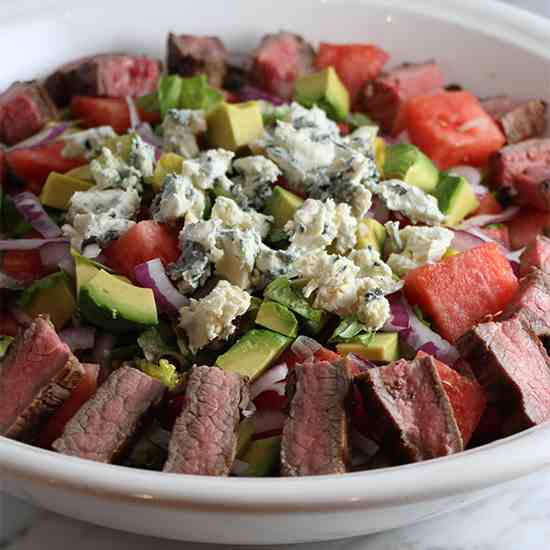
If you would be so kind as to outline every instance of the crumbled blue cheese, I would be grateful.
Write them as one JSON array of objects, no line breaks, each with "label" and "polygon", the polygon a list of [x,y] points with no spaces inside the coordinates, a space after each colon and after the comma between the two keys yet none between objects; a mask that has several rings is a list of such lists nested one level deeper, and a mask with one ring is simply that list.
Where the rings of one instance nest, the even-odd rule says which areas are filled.
[{"label": "crumbled blue cheese", "polygon": [[179,291],[183,294],[187,294],[195,290],[204,284],[211,274],[209,257],[204,247],[199,243],[188,240],[182,244],[182,252],[180,258],[174,263],[168,266],[168,273],[170,277],[176,284]]},{"label": "crumbled blue cheese", "polygon": [[375,184],[366,184],[373,193],[380,197],[389,210],[400,212],[407,217],[414,223],[422,222],[431,225],[438,225],[444,221],[444,216],[439,209],[437,199],[433,196],[416,187],[399,180],[388,180]]},{"label": "crumbled blue cheese", "polygon": [[95,188],[102,190],[119,188],[126,189],[134,188],[141,190],[142,173],[136,168],[128,165],[121,157],[114,155],[110,149],[103,147],[99,157],[91,161],[90,166],[90,170],[95,183]]},{"label": "crumbled blue cheese", "polygon": [[398,232],[402,245],[400,252],[390,254],[388,260],[388,264],[395,273],[402,277],[412,270],[428,263],[435,263],[441,259],[450,245],[454,237],[454,233],[446,228],[438,227],[422,227],[408,226]]},{"label": "crumbled blue cheese", "polygon": [[202,218],[205,207],[205,196],[203,192],[195,188],[192,184],[190,178],[172,173],[165,177],[161,193],[156,198],[152,209],[153,213],[153,218],[158,221],[166,223],[174,223],[180,219],[185,217],[187,222],[191,223]]},{"label": "crumbled blue cheese", "polygon": [[372,158],[374,157],[374,145],[378,132],[378,126],[364,126],[360,127],[344,138],[344,141],[353,149],[357,152],[367,157]]},{"label": "crumbled blue cheese", "polygon": [[222,149],[212,149],[200,153],[197,158],[184,161],[182,165],[182,174],[189,176],[196,187],[204,191],[213,188],[216,184],[220,185],[222,189],[228,189],[233,183],[227,178],[226,174],[230,167],[234,154],[233,152]]},{"label": "crumbled blue cheese", "polygon": [[291,252],[283,250],[274,250],[262,243],[260,244],[252,277],[254,286],[262,288],[274,279],[288,274],[292,267],[292,263],[296,257]]},{"label": "crumbled blue cheese", "polygon": [[155,150],[153,146],[147,143],[137,134],[131,134],[130,148],[128,156],[128,165],[138,170],[142,178],[148,178],[154,175],[155,163]]},{"label": "crumbled blue cheese", "polygon": [[272,217],[260,213],[252,210],[248,211],[243,211],[234,200],[226,197],[220,196],[216,200],[212,208],[211,219],[218,220],[227,228],[238,229],[244,231],[248,231],[252,230],[258,233],[261,238],[265,238],[269,231]]},{"label": "crumbled blue cheese", "polygon": [[380,330],[390,317],[390,306],[388,301],[384,296],[383,290],[377,286],[376,282],[368,278],[361,280],[358,290],[357,297],[357,306],[355,312],[359,321],[374,330]]},{"label": "crumbled blue cheese", "polygon": [[116,134],[111,126],[102,126],[72,133],[62,137],[65,145],[62,151],[62,156],[69,158],[84,157],[88,159],[96,155],[98,151],[106,140],[116,137]]},{"label": "crumbled blue cheese", "polygon": [[163,139],[163,147],[164,151],[177,153],[185,158],[192,158],[198,155],[199,151],[199,147],[197,143],[196,136],[201,133],[206,131],[207,126],[203,111],[199,110],[190,110],[170,109],[165,117],[161,127]]},{"label": "crumbled blue cheese", "polygon": [[298,130],[303,129],[308,129],[314,133],[320,135],[326,135],[334,137],[339,137],[339,129],[336,123],[327,117],[326,112],[315,105],[311,108],[306,108],[298,103],[292,102],[285,116],[284,120]]},{"label": "crumbled blue cheese", "polygon": [[369,245],[367,248],[352,251],[348,257],[360,268],[359,277],[363,278],[367,278],[374,282],[376,287],[381,288],[385,295],[398,291],[403,285],[402,281],[398,280],[394,275],[390,266],[381,259],[379,252]]},{"label": "crumbled blue cheese", "polygon": [[222,258],[223,254],[223,250],[217,247],[217,240],[218,234],[222,228],[222,224],[219,220],[211,219],[209,220],[186,224],[181,231],[179,237],[182,250],[187,242],[193,242],[199,244],[206,251],[209,261],[216,262]]},{"label": "crumbled blue cheese", "polygon": [[238,317],[246,313],[250,306],[251,298],[249,294],[236,286],[222,280],[216,286],[207,296],[200,300],[191,299],[189,305],[183,306],[180,310],[179,326],[186,332],[190,350],[195,353],[211,342],[218,340],[225,340],[233,334],[236,328],[234,322]]}]

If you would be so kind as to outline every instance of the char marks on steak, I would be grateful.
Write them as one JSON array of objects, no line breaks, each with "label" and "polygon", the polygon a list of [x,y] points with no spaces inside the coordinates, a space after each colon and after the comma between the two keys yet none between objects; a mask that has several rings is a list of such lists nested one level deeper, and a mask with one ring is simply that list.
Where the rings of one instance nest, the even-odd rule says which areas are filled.
[{"label": "char marks on steak", "polygon": [[521,255],[520,260],[520,275],[523,276],[527,275],[533,268],[537,268],[546,273],[550,274],[550,238],[543,235],[538,235],[525,249]]},{"label": "char marks on steak", "polygon": [[132,367],[124,366],[114,371],[98,389],[92,398],[85,403],[67,424],[62,435],[52,445],[55,450],[64,454],[106,463],[115,462],[121,455],[133,437],[149,408],[161,398],[164,392],[164,385],[159,381]]},{"label": "char marks on steak", "polygon": [[211,36],[179,35],[169,33],[167,41],[167,69],[170,74],[178,74],[184,77],[191,77],[202,73],[206,74],[210,85],[217,88],[222,86],[227,70],[227,52],[223,43],[219,38]]},{"label": "char marks on steak", "polygon": [[57,118],[59,114],[55,105],[44,87],[35,81],[28,82],[16,82],[0,95],[0,141],[8,145],[13,145],[33,135],[43,129],[47,122]]},{"label": "char marks on steak", "polygon": [[61,341],[47,318],[38,316],[25,332],[19,335],[11,346],[7,355],[0,365],[0,435],[24,441],[33,441],[46,421],[69,397],[72,391],[79,383],[84,373],[83,368],[65,343]]},{"label": "char marks on steak", "polygon": [[350,389],[351,376],[344,362],[331,363],[326,361],[300,363],[293,368],[289,382],[290,404],[289,416],[283,428],[281,451],[281,475],[286,476],[298,476],[345,473],[349,467],[348,426],[345,402]]},{"label": "char marks on steak", "polygon": [[237,439],[237,429],[240,418],[240,407],[248,402],[248,389],[246,381],[237,374],[215,367],[195,366],[188,377],[183,408],[174,425],[169,447],[168,459],[164,467],[165,472],[200,475],[227,476],[235,458]]},{"label": "char marks on steak", "polygon": [[431,356],[422,356],[410,361],[402,360],[368,371],[359,377],[358,382],[365,399],[365,403],[369,417],[378,419],[372,425],[372,435],[386,450],[391,451],[402,462],[414,462],[449,455],[463,450],[464,446],[462,437],[454,415],[452,405],[446,393],[437,369],[437,364]]}]

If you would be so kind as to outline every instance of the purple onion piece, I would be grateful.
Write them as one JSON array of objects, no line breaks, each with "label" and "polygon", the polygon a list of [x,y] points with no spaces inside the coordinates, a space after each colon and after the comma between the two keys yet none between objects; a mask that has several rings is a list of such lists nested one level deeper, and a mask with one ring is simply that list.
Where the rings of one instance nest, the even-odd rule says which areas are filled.
[{"label": "purple onion piece", "polygon": [[41,247],[39,251],[42,264],[48,268],[56,268],[61,267],[61,264],[68,265],[68,262],[74,262],[70,252],[70,247],[69,243],[60,243],[57,242],[53,243],[48,243]]},{"label": "purple onion piece", "polygon": [[281,363],[271,368],[250,386],[250,397],[252,400],[265,391],[275,391],[284,396],[285,382],[288,372],[288,368],[286,363]]},{"label": "purple onion piece", "polygon": [[62,331],[59,334],[60,339],[68,345],[72,351],[92,349],[95,343],[95,336],[96,330],[91,327],[79,327],[75,328],[69,328]]},{"label": "purple onion piece", "polygon": [[65,121],[59,123],[52,127],[47,127],[36,134],[21,142],[11,147],[8,151],[12,151],[17,149],[38,147],[57,140],[65,131],[77,124],[77,121]]},{"label": "purple onion piece", "polygon": [[284,104],[285,102],[283,99],[270,93],[250,85],[246,85],[235,94],[241,101],[245,101],[262,100],[269,102],[276,106]]},{"label": "purple onion piece", "polygon": [[500,223],[508,221],[514,217],[519,210],[519,206],[513,206],[497,214],[485,214],[469,218],[459,225],[458,229],[468,230],[469,229],[482,227],[486,225]]},{"label": "purple onion piece", "polygon": [[0,251],[11,250],[33,250],[38,249],[47,244],[54,243],[69,243],[68,239],[64,238],[54,238],[50,239],[18,239],[0,240]]},{"label": "purple onion piece", "polygon": [[45,211],[36,195],[31,192],[23,192],[13,196],[13,201],[16,207],[21,214],[30,224],[33,228],[46,238],[54,238],[60,236],[62,233],[59,227],[49,216]]}]

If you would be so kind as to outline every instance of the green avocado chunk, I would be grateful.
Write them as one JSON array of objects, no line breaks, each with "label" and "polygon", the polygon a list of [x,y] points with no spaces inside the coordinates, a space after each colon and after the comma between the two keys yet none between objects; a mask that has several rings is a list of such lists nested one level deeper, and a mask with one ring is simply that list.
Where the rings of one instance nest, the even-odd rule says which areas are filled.
[{"label": "green avocado chunk", "polygon": [[298,322],[294,314],[286,307],[278,303],[271,301],[264,301],[258,311],[256,318],[256,324],[280,333],[286,336],[292,337],[296,337],[298,332]]},{"label": "green avocado chunk", "polygon": [[65,174],[54,172],[51,171],[42,189],[40,197],[40,202],[45,206],[63,210],[67,210],[70,205],[70,201],[74,193],[88,190],[95,185],[89,181]]},{"label": "green avocado chunk", "polygon": [[433,193],[438,185],[439,174],[437,169],[430,159],[415,146],[411,144],[403,144],[387,145],[385,149],[385,157],[383,171],[385,179],[399,179],[405,182],[418,187],[429,193]]},{"label": "green avocado chunk", "polygon": [[400,356],[399,345],[399,338],[397,332],[389,332],[387,333],[377,333],[370,338],[368,344],[364,344],[360,342],[355,342],[341,343],[336,346],[338,353],[344,357],[349,353],[352,353],[366,359],[379,362],[389,362],[397,360]]},{"label": "green avocado chunk", "polygon": [[250,477],[265,477],[274,474],[279,461],[281,442],[281,436],[275,436],[256,440],[251,442],[241,460],[249,465],[243,475]]},{"label": "green avocado chunk", "polygon": [[442,213],[445,214],[445,225],[454,226],[461,222],[464,218],[479,208],[479,202],[469,182],[463,176],[456,176],[443,172],[440,176],[438,185],[435,193],[438,199],[438,206]]},{"label": "green avocado chunk", "polygon": [[292,220],[296,211],[303,205],[304,201],[302,198],[280,186],[275,186],[271,196],[267,201],[265,210],[266,214],[273,216],[274,220],[274,226],[277,228],[283,228],[288,221]]},{"label": "green avocado chunk", "polygon": [[93,277],[83,284],[79,293],[79,304],[81,312],[90,323],[115,332],[124,332],[142,329],[147,326],[153,326],[158,324],[157,309],[152,289],[138,287],[123,281],[117,276],[100,269]]},{"label": "green avocado chunk", "polygon": [[259,377],[285,349],[292,341],[293,339],[269,330],[259,329],[252,329],[246,333],[227,351],[216,359],[216,365],[225,370],[232,371],[249,378],[252,382]]},{"label": "green avocado chunk", "polygon": [[345,120],[350,111],[350,99],[348,91],[339,78],[334,68],[330,66],[318,72],[302,75],[295,81],[294,90],[294,99],[299,103],[309,108],[315,105],[324,110],[330,118],[337,120]]},{"label": "green avocado chunk", "polygon": [[255,424],[252,418],[244,418],[239,424],[237,431],[237,445],[236,456],[241,457],[248,447],[250,443],[255,432]]},{"label": "green avocado chunk", "polygon": [[374,218],[368,218],[359,222],[357,230],[357,248],[360,249],[368,248],[370,246],[379,253],[382,254],[386,237],[386,230],[384,226]]}]

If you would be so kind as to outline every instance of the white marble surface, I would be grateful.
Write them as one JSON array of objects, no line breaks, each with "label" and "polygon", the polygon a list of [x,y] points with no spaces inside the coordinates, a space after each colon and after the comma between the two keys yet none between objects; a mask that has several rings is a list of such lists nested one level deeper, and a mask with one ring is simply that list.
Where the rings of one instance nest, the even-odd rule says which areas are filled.
[{"label": "white marble surface", "polygon": [[[286,547],[260,547],[264,550],[275,549],[294,550],[548,550],[550,546],[550,472],[541,472],[510,484],[500,495],[480,502],[456,512],[411,527],[355,539]],[[93,550],[101,549],[118,550],[144,550],[152,548],[160,550],[233,550],[237,548],[159,540],[115,531],[95,526],[43,511],[9,497],[0,495],[0,550],[27,550],[64,549]],[[508,0],[510,4],[515,4],[550,17],[550,0]]]}]

